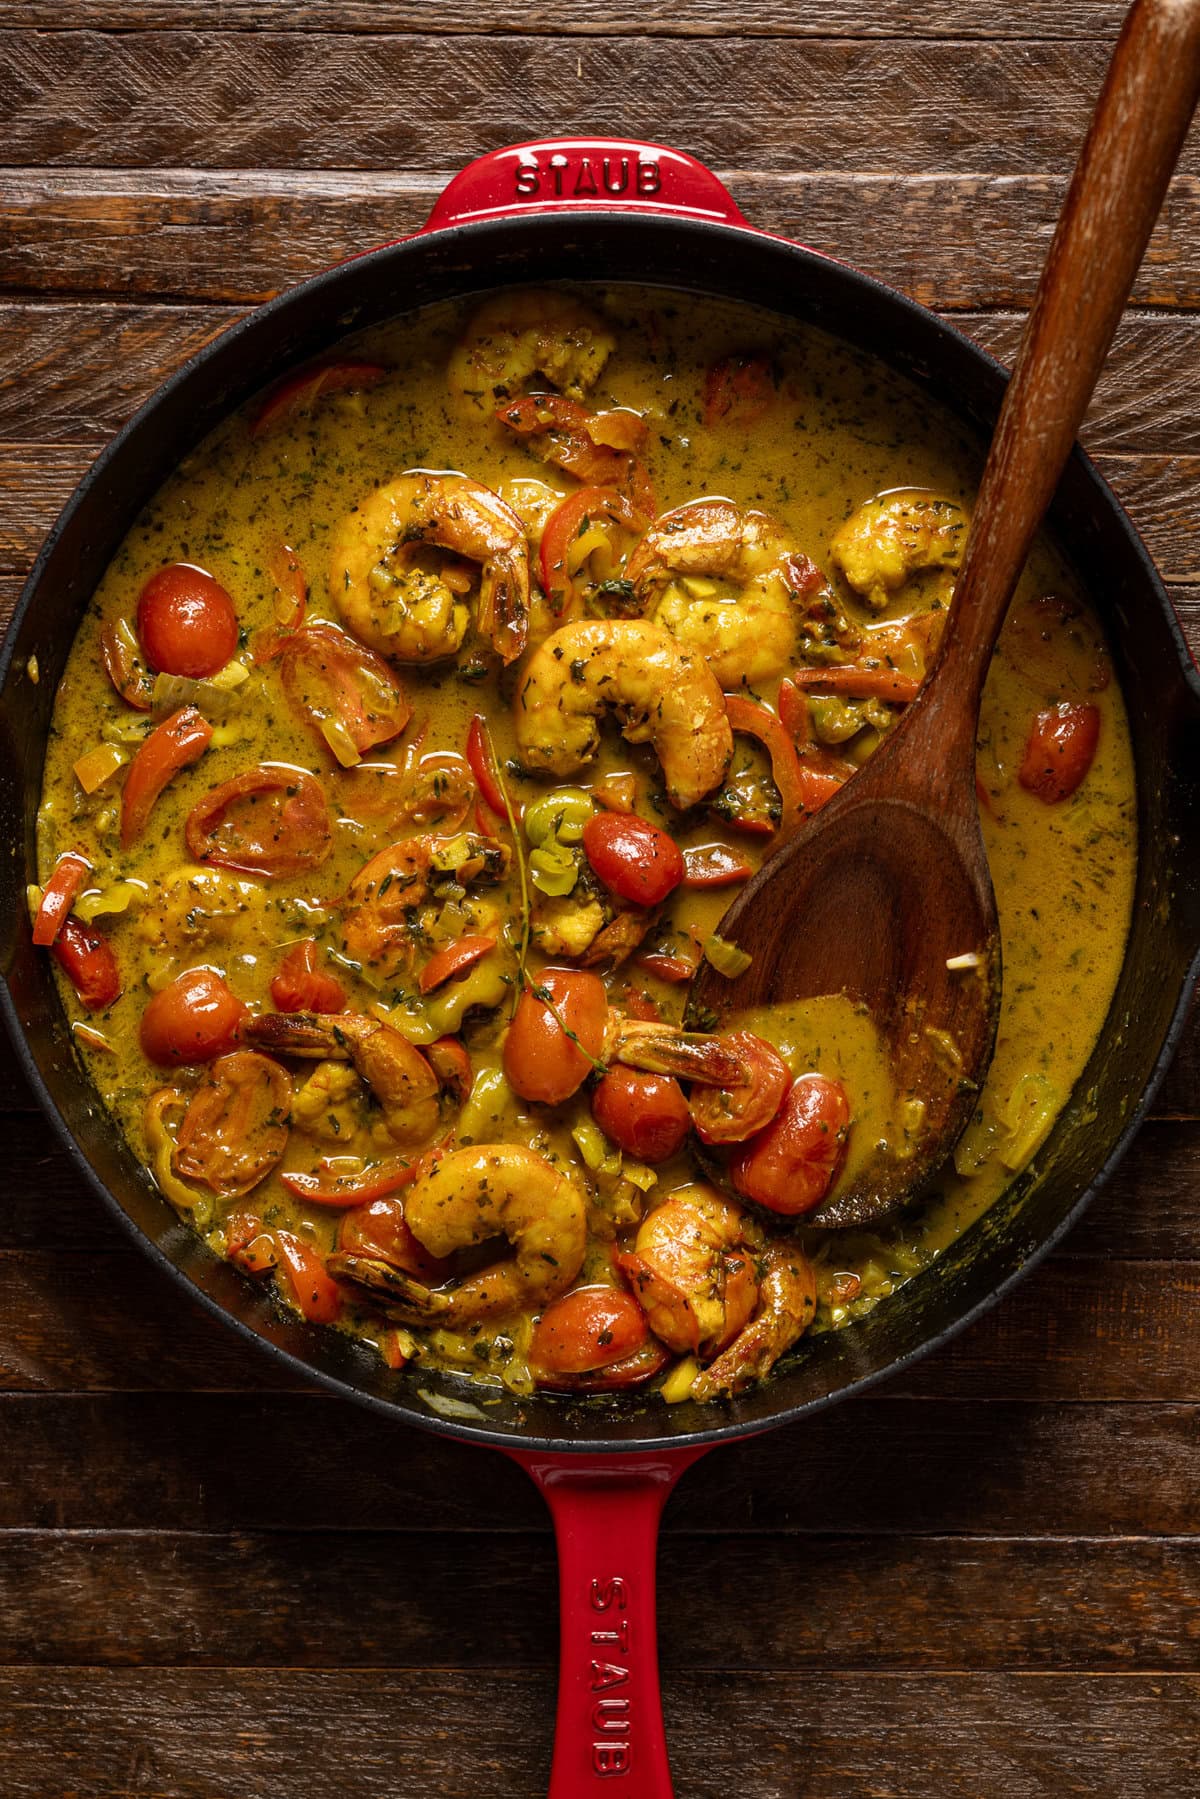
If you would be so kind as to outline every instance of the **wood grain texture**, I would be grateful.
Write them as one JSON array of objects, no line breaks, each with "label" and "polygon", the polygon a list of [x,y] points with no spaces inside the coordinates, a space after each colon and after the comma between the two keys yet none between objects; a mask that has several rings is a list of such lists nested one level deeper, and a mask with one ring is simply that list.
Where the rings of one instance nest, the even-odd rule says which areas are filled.
[{"label": "wood grain texture", "polygon": [[[419,230],[453,168],[435,174],[344,170],[7,170],[0,186],[0,289],[46,295],[73,293],[235,303],[256,302],[351,254]],[[1066,184],[1065,177],[1020,174],[760,172],[721,168],[717,171],[750,222],[831,255],[851,258],[878,278],[943,311],[1029,304]],[[1182,307],[1200,304],[1200,180],[1184,175],[1175,179],[1133,293],[1139,305]],[[879,218],[890,221],[886,233],[872,228]]]},{"label": "wood grain texture", "polygon": [[[0,1708],[20,1723],[20,1735],[0,1740],[0,1778],[10,1799],[45,1799],[36,1769],[51,1766],[65,1773],[79,1799],[140,1792],[180,1799],[253,1799],[294,1791],[302,1773],[305,1799],[378,1799],[382,1792],[436,1794],[438,1799],[535,1799],[546,1792],[553,1678],[540,1670],[311,1672],[290,1670],[36,1670],[0,1675]],[[797,1799],[853,1799],[872,1792],[902,1799],[974,1799],[993,1790],[1013,1799],[1061,1799],[1104,1791],[1111,1769],[1120,1766],[1121,1799],[1150,1799],[1195,1787],[1200,1675],[961,1674],[814,1672],[797,1681],[790,1670],[727,1676],[686,1669],[664,1683],[666,1719],[678,1789],[690,1799]]]},{"label": "wood grain texture", "polygon": [[[5,159],[11,167],[274,167],[445,170],[489,149],[545,134],[653,135],[723,167],[874,172],[881,166],[881,130],[886,129],[886,165],[892,172],[1017,173],[1032,166],[1063,176],[1072,166],[1107,63],[1108,45],[1082,41],[1033,42],[820,40],[676,39],[665,65],[660,45],[644,37],[604,37],[584,44],[556,37],[446,37],[283,33],[265,29],[249,35],[205,31],[0,33],[0,94],[6,102]],[[1200,146],[1190,146],[1182,172],[1200,173]],[[304,129],[295,129],[299,95]]]}]

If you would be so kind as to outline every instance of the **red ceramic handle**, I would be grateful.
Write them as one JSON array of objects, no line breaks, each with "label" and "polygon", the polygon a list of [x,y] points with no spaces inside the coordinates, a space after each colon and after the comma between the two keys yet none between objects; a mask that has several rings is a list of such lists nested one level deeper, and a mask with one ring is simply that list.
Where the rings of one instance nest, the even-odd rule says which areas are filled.
[{"label": "red ceramic handle", "polygon": [[704,1450],[684,1450],[649,1456],[617,1458],[515,1456],[543,1492],[555,1521],[560,1573],[560,1667],[557,1717],[549,1799],[599,1799],[607,1793],[625,1799],[673,1799],[659,1693],[655,1601],[656,1542],[661,1511],[678,1477]]},{"label": "red ceramic handle", "polygon": [[472,162],[451,180],[432,210],[424,230],[433,231],[490,218],[553,211],[616,210],[701,219],[748,228],[746,220],[719,179],[695,158],[670,148],[623,139],[565,138],[534,141],[496,150]]}]

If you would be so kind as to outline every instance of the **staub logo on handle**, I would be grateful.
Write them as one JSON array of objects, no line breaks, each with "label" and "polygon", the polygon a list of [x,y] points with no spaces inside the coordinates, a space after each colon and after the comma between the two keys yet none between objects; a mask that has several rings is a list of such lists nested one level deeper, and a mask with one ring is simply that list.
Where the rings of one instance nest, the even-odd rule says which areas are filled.
[{"label": "staub logo on handle", "polygon": [[627,1606],[626,1582],[619,1576],[591,1582],[590,1604],[594,1613],[610,1614],[602,1626],[598,1621],[590,1632],[593,1653],[590,1669],[590,1688],[594,1698],[591,1716],[593,1773],[601,1777],[628,1774],[631,1765],[629,1667],[630,1632],[628,1619],[622,1616]]},{"label": "staub logo on handle", "polygon": [[637,152],[602,155],[556,151],[541,159],[532,154],[514,167],[514,196],[520,200],[571,199],[599,199],[621,196],[647,198],[657,195],[661,188],[661,172],[658,160]]}]

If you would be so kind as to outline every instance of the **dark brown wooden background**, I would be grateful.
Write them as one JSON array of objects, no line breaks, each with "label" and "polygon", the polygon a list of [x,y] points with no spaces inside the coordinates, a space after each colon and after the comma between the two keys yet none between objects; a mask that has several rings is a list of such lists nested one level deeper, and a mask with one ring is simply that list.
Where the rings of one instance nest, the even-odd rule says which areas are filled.
[{"label": "dark brown wooden background", "polygon": [[[641,133],[698,153],[720,171],[752,220],[857,261],[1010,354],[1122,8],[1111,0],[626,0],[372,4],[367,0],[151,0],[117,9],[98,0],[0,0],[0,600],[6,617],[41,537],[101,444],[184,355],[246,307],[340,256],[418,226],[448,175],[478,151],[544,132]],[[548,1773],[555,1649],[553,1545],[534,1489],[504,1460],[402,1431],[287,1381],[158,1280],[70,1176],[3,1052],[0,1087],[0,1796],[211,1799],[536,1799]],[[713,1455],[686,1479],[668,1514],[661,1559],[665,1705],[681,1799],[972,1799],[1200,1793],[1200,1034],[1195,1030],[1121,1177],[1061,1252],[986,1322],[900,1383],[808,1425]],[[1145,535],[1200,644],[1200,134],[1194,132],[1096,404],[1087,440]]]}]

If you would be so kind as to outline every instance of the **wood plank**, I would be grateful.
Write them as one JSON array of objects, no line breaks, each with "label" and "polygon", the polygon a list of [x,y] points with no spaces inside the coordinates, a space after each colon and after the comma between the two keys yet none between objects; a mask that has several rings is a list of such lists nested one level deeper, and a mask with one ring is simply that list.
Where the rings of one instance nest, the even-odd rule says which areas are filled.
[{"label": "wood plank", "polygon": [[[302,1790],[308,1799],[378,1799],[381,1792],[437,1794],[439,1799],[531,1799],[545,1792],[553,1716],[553,1683],[548,1670],[374,1670],[51,1670],[40,1668],[0,1676],[0,1704],[9,1723],[0,1748],[0,1779],[13,1799],[37,1799],[69,1779],[79,1795],[145,1792],[164,1799],[246,1799]],[[1200,1676],[983,1673],[977,1676],[825,1671],[796,1680],[789,1670],[729,1677],[690,1669],[671,1670],[663,1686],[667,1727],[677,1788],[691,1799],[725,1799],[731,1790],[751,1799],[843,1799],[870,1793],[897,1799],[971,1799],[1002,1791],[1008,1799],[1057,1799],[1108,1791],[1119,1764],[1121,1799],[1146,1799],[1195,1789]]]},{"label": "wood plank", "polygon": [[[0,195],[0,288],[49,296],[69,292],[228,303],[254,303],[362,249],[417,231],[453,170],[435,175],[365,171],[36,169],[7,171]],[[718,171],[751,223],[859,264],[924,303],[943,310],[1029,305],[1065,190],[1066,176],[927,173],[914,174],[766,173],[724,168]],[[1200,305],[1200,180],[1184,176],[1173,183],[1134,290],[1135,304],[1179,307]],[[888,220],[886,230],[863,231],[864,220]]]},{"label": "wood plank", "polygon": [[[462,1534],[424,1531],[416,1555],[392,1532],[187,1534],[168,1530],[0,1535],[0,1666],[40,1665],[341,1668],[368,1663],[374,1668],[555,1665],[554,1548],[543,1532],[491,1537],[486,1558],[464,1555]],[[1193,1640],[1200,1629],[1200,1540],[1029,1541],[798,1535],[764,1538],[669,1534],[660,1550],[660,1654],[665,1669],[925,1669],[1153,1668],[1194,1672]],[[803,1605],[778,1606],[779,1593],[803,1591]],[[769,1615],[775,1626],[765,1640],[760,1622]]]},{"label": "wood plank", "polygon": [[[678,141],[709,162],[748,168],[922,171],[1065,174],[1072,167],[1107,64],[1108,45],[1088,41],[1005,44],[971,41],[778,40],[767,45],[731,36],[708,42],[605,36],[588,42],[550,37],[223,33],[211,31],[10,33],[0,34],[0,93],[6,94],[5,160],[10,166],[403,167],[412,171],[454,168],[482,151],[545,133],[638,134],[650,118],[659,140]],[[1200,142],[1184,150],[1182,173],[1200,173]],[[303,130],[297,130],[298,96],[302,96]]]},{"label": "wood plank", "polygon": [[[901,1379],[902,1391],[929,1397],[1200,1401],[1200,1264],[1083,1259],[1048,1262],[988,1315]],[[0,1392],[286,1389],[302,1384],[180,1293],[131,1246],[85,1253],[63,1248],[0,1251]]]},{"label": "wood plank", "polygon": [[[1098,1258],[1194,1261],[1200,1258],[1200,1123],[1195,1118],[1148,1122],[1115,1177],[1057,1252],[1057,1259]],[[120,1248],[126,1239],[106,1208],[79,1179],[38,1111],[0,1112],[0,1137],[5,1145],[6,1195],[0,1214],[0,1249],[47,1248],[67,1243],[76,1251]]]},{"label": "wood plank", "polygon": [[[216,20],[222,30],[414,32],[457,35],[485,32],[606,37],[629,33],[644,36],[726,36],[731,20],[726,0],[693,0],[661,10],[606,0],[582,10],[570,0],[538,0],[536,5],[517,6],[496,0],[312,0],[222,0]],[[855,0],[826,0],[818,10],[798,7],[793,0],[760,0],[737,15],[737,31],[749,37],[902,37],[907,40],[947,37],[1002,39],[1115,37],[1125,11],[1122,0],[1029,0],[1017,10],[981,13],[972,0],[930,0],[915,11],[907,0],[878,0],[866,13]],[[4,0],[0,5],[0,28],[128,30],[212,29],[215,12],[204,0],[140,0],[136,10],[104,0]]]},{"label": "wood plank", "polygon": [[[1,1530],[356,1531],[549,1532],[548,1515],[528,1478],[504,1456],[393,1424],[346,1402],[302,1394],[190,1395],[0,1396]],[[681,1483],[667,1510],[667,1532],[882,1536],[1191,1537],[1200,1533],[1195,1497],[1195,1455],[1200,1407],[1147,1403],[1103,1405],[917,1400],[870,1395],[794,1425],[712,1451]]]}]

